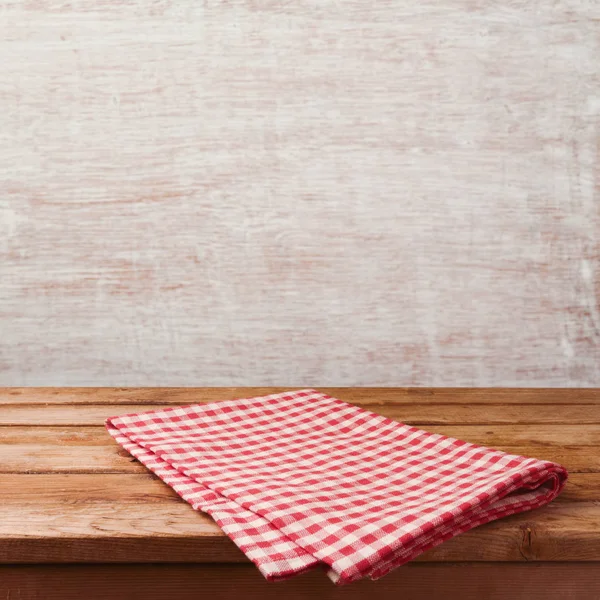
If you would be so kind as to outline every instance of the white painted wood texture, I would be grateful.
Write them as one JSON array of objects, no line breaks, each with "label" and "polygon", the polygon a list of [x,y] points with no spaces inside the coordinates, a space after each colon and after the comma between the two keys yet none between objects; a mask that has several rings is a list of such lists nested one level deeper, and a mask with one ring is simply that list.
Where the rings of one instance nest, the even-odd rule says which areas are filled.
[{"label": "white painted wood texture", "polygon": [[596,1],[345,0],[3,0],[0,7],[0,385],[600,385],[600,295],[600,3]]}]

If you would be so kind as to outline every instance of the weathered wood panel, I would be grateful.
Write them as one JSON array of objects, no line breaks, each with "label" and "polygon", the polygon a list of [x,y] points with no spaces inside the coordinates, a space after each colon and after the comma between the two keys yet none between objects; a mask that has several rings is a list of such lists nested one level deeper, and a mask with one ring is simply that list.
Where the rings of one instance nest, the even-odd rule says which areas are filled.
[{"label": "weathered wood panel", "polygon": [[285,1],[144,0],[8,0],[0,4],[0,385],[592,385],[600,383],[599,243],[600,235],[600,5],[594,0],[484,2],[476,0]]}]

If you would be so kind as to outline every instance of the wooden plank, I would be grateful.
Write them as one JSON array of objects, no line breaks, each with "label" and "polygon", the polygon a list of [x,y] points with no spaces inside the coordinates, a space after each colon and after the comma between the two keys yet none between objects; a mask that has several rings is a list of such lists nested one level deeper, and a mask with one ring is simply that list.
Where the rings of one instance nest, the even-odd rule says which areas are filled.
[{"label": "wooden plank", "polygon": [[[543,424],[534,426],[522,425],[489,424],[491,425],[430,425],[426,429],[432,432],[439,433],[483,445],[524,446],[529,445],[535,447],[553,446],[570,448],[577,446],[587,446],[600,445],[600,432],[598,427],[593,425],[555,425]],[[0,428],[0,444],[25,444],[46,443],[51,444],[57,441],[62,445],[101,445],[115,443],[103,426],[84,426],[76,428],[54,426],[54,427],[5,426]]]},{"label": "wooden plank", "polygon": [[124,501],[130,503],[183,502],[172,489],[158,478],[149,473],[93,474],[49,473],[35,474],[13,473],[0,475],[0,486],[3,502],[20,504],[37,503],[43,494],[44,501],[72,503],[116,502]]},{"label": "wooden plank", "polygon": [[[42,498],[44,502],[63,502],[67,504],[80,504],[100,502],[116,503],[120,502],[148,504],[183,502],[173,489],[153,474],[147,472],[143,473],[109,474],[0,474],[0,486],[3,504],[38,504]],[[596,489],[595,480],[590,479],[588,488]],[[589,494],[585,497],[579,492],[576,499],[589,499]],[[585,477],[594,477],[596,474],[586,474]]]},{"label": "wooden plank", "polygon": [[[114,445],[115,443],[104,427],[94,426],[74,428],[64,427],[47,427],[8,426],[0,428],[0,445],[43,444],[66,446],[103,445],[109,444]],[[0,456],[3,456],[1,450]]]},{"label": "wooden plank", "polygon": [[541,448],[545,446],[571,447],[593,445],[600,445],[600,428],[596,425],[493,425],[431,425],[425,428],[429,431],[493,447],[529,445]]},{"label": "wooden plank", "polygon": [[[509,406],[495,405],[475,405],[457,404],[444,406],[441,411],[439,406],[415,403],[402,405],[361,405],[377,413],[411,425],[422,426],[445,424],[509,424],[515,425],[532,424],[600,424],[600,405],[556,405],[549,411],[538,405]],[[116,415],[154,410],[168,407],[173,405],[124,404],[118,405],[80,405],[21,406],[3,405],[0,414],[0,425],[65,426],[84,426],[103,425],[107,417]]]},{"label": "wooden plank", "polygon": [[0,426],[24,425],[33,426],[70,426],[74,427],[89,426],[102,426],[108,417],[123,414],[153,410],[167,407],[170,405],[122,405],[118,407],[103,405],[63,406],[19,406],[3,405],[0,414]]},{"label": "wooden plank", "polygon": [[47,472],[82,473],[140,473],[148,471],[145,467],[123,450],[114,445],[92,446],[88,445],[74,446],[76,445],[64,446],[46,444],[14,444],[4,446],[0,445],[0,473],[43,473]]},{"label": "wooden plank", "polygon": [[[146,469],[121,448],[105,445],[80,446],[75,453],[73,448],[39,444],[22,445],[12,444],[4,447],[0,446],[0,455],[3,459],[0,463],[0,473],[24,472],[29,473],[59,472],[70,473],[129,473],[144,472]],[[585,446],[569,448],[562,448],[555,446],[526,445],[522,446],[506,446],[497,443],[494,447],[512,454],[534,457],[560,463],[572,472],[600,472],[600,446]]]},{"label": "wooden plank", "polygon": [[277,600],[283,596],[287,600],[305,600],[310,597],[325,600],[395,600],[402,597],[411,600],[430,600],[440,598],[452,600],[591,600],[600,597],[600,569],[594,563],[545,563],[533,564],[491,563],[411,563],[374,582],[364,580],[342,587],[334,586],[320,569],[281,583],[267,583],[252,565],[217,564],[207,565],[175,564],[141,565],[6,565],[0,566],[0,597],[10,600],[82,600],[163,600],[170,597],[179,600],[197,600],[204,597],[213,600],[229,600],[240,597],[250,600]]},{"label": "wooden plank", "polygon": [[[13,503],[0,505],[0,540],[36,537],[41,538],[116,537],[128,537],[145,538],[155,536],[163,536],[195,538],[203,536],[224,536],[220,529],[208,515],[194,510],[187,502],[142,503],[138,501],[128,502],[123,500],[70,503],[48,500],[44,497],[39,497],[38,502],[19,504]],[[19,514],[23,516],[19,524]]]},{"label": "wooden plank", "polygon": [[[401,388],[368,388],[320,387],[319,390],[349,402],[367,405],[410,404],[417,402],[421,404],[499,404],[503,405],[514,404],[520,405],[527,404],[600,404],[600,388]],[[187,404],[225,400],[235,398],[257,396],[297,389],[292,386],[286,387],[140,388],[100,388],[94,387],[52,388],[8,387],[0,388],[0,404],[143,404],[152,405],[175,404]]]},{"label": "wooden plank", "polygon": [[[166,484],[150,472],[140,473],[87,474],[57,473],[28,474],[20,473],[0,474],[0,486],[3,504],[37,504],[42,497],[46,501],[80,504],[99,502],[138,502],[142,503],[183,502],[179,496]],[[600,473],[572,473],[565,488],[554,502],[562,503],[567,502],[600,501]]]},{"label": "wooden plank", "polygon": [[[185,503],[98,502],[79,504],[41,500],[38,504],[0,504],[0,563],[71,562],[231,562],[246,561],[245,557],[207,516],[194,510]],[[428,561],[598,561],[600,556],[600,504],[593,502],[554,503],[532,512],[511,516],[464,533],[427,552],[419,560]]]},{"label": "wooden plank", "polygon": [[595,501],[600,502],[600,473],[581,473],[571,472],[569,476],[567,483],[558,497],[555,501],[563,502],[578,501]]},{"label": "wooden plank", "polygon": [[409,405],[392,405],[362,406],[394,420],[425,428],[432,425],[451,425],[504,424],[512,426],[546,424],[557,424],[562,426],[570,424],[600,424],[600,405],[582,405],[578,404],[554,405],[550,409],[536,404],[522,405],[480,405],[456,404],[443,406],[427,404],[411,404]]},{"label": "wooden plank", "polygon": [[[24,472],[109,473],[145,472],[145,468],[123,449],[100,427],[69,428],[51,427],[0,427],[0,473]],[[600,472],[600,447],[593,444],[598,435],[579,431],[574,425],[561,428],[540,425],[535,428],[535,439],[529,427],[520,428],[503,425],[492,426],[433,426],[427,428],[476,443],[485,444],[510,453],[531,456],[560,463],[572,472]]]}]

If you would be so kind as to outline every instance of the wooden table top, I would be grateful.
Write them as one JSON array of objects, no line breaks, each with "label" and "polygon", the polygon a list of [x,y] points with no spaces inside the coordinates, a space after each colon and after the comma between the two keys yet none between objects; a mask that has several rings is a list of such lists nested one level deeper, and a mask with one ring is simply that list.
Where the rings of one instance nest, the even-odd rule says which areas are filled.
[{"label": "wooden table top", "polygon": [[[171,405],[196,403],[275,393],[289,388],[0,388],[0,563],[121,562],[235,563],[248,560],[206,515],[195,511],[112,440],[103,427],[105,417]],[[487,561],[600,561],[600,389],[319,388],[324,392],[400,421],[432,431],[510,452],[559,462],[568,468],[571,476],[561,496],[546,507],[485,525],[448,541],[417,559],[426,562]]]}]

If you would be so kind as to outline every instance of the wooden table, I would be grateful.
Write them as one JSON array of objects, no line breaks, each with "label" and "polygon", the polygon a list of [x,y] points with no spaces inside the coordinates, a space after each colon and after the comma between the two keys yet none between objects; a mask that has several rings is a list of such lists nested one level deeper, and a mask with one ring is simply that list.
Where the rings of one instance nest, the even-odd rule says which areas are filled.
[{"label": "wooden table", "polygon": [[338,589],[318,570],[284,583],[266,583],[255,568],[208,517],[193,510],[110,438],[102,424],[107,416],[177,404],[185,404],[272,393],[285,388],[101,388],[7,388],[0,391],[0,598],[59,600],[131,599],[270,598],[400,598],[407,600],[450,598],[493,600],[506,598],[579,600],[600,599],[600,389],[413,389],[321,388],[325,392],[403,422],[506,451],[560,462],[570,470],[570,479],[560,498],[545,508],[494,522],[452,539],[377,582],[363,581]]}]

